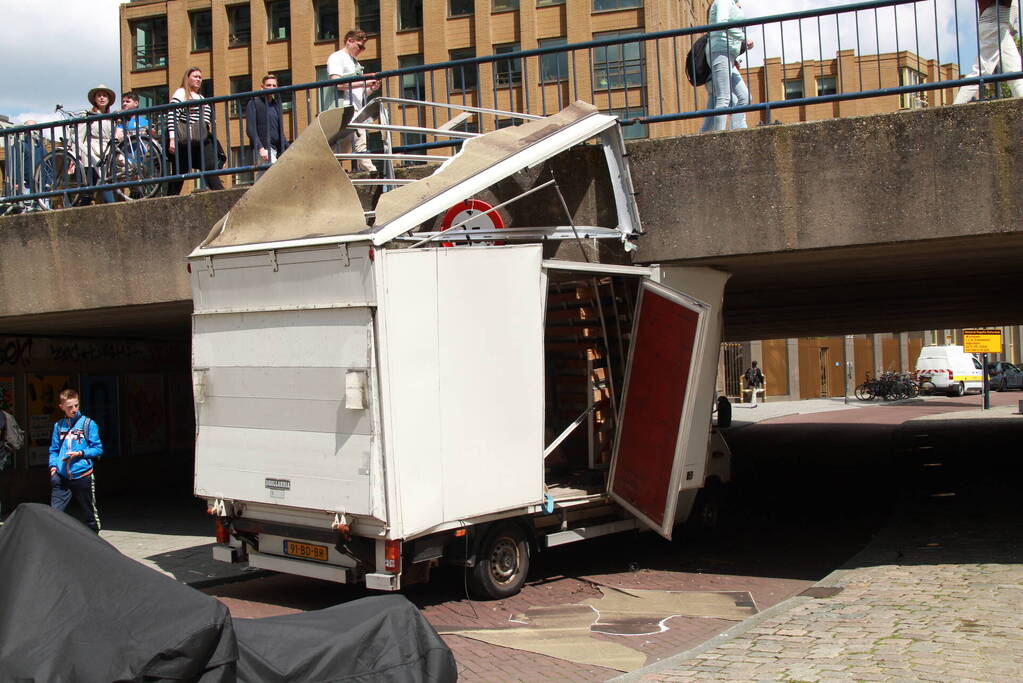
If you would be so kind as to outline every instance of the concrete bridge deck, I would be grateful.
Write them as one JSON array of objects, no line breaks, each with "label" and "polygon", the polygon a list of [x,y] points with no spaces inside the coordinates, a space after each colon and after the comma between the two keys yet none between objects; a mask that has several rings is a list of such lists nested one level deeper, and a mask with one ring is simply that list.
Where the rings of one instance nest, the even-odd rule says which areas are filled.
[{"label": "concrete bridge deck", "polygon": [[[1023,101],[1004,101],[629,143],[632,167],[645,234],[636,260],[708,265],[733,273],[726,292],[725,337],[730,340],[1016,323],[1023,318],[1023,299],[1018,293],[1023,251],[1023,198],[1017,187],[1023,168]],[[184,258],[243,191],[232,190],[0,218],[0,334],[88,335],[187,338],[190,294]],[[566,191],[577,222],[600,221],[602,178],[577,174],[588,153],[581,149]],[[531,206],[531,212],[555,209]]]}]

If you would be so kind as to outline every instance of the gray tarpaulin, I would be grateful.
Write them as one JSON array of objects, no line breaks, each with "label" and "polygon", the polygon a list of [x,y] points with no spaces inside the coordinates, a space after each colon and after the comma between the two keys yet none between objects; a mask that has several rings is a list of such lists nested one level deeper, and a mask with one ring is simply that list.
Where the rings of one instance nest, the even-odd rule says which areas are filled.
[{"label": "gray tarpaulin", "polygon": [[39,504],[22,504],[0,529],[0,683],[55,683],[126,681],[195,681],[203,683],[243,681],[263,683],[350,681],[456,681],[457,675],[452,653],[415,607],[399,594],[367,598],[318,611],[257,620],[233,619],[221,602],[127,558],[72,517]]}]

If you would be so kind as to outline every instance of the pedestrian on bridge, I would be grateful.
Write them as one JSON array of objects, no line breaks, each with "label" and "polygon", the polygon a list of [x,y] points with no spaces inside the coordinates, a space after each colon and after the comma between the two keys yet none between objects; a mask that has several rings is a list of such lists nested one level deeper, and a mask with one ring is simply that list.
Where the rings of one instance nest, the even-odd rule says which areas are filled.
[{"label": "pedestrian on bridge", "polygon": [[[744,106],[749,104],[751,98],[737,66],[737,59],[744,52],[753,47],[753,40],[745,38],[745,28],[730,28],[726,30],[712,31],[707,42],[707,59],[711,69],[711,79],[707,82],[708,100],[707,108],[717,109],[732,106]],[[708,23],[713,24],[745,19],[739,0],[714,0],[709,12]],[[700,132],[725,130],[727,114],[705,118]],[[731,114],[731,129],[746,128],[746,112]]]},{"label": "pedestrian on bridge", "polygon": [[[1013,25],[1018,19],[1018,9],[1017,0],[977,0],[979,15],[978,30],[979,52],[979,67],[975,65],[969,76],[974,77],[979,73],[988,76],[994,74],[999,68],[1002,73],[1023,71],[1023,62],[1013,35]],[[954,103],[959,104],[965,103],[977,98],[979,94],[979,85],[974,84],[961,87],[955,96]],[[1023,97],[1023,78],[1007,81],[1013,97]]]}]

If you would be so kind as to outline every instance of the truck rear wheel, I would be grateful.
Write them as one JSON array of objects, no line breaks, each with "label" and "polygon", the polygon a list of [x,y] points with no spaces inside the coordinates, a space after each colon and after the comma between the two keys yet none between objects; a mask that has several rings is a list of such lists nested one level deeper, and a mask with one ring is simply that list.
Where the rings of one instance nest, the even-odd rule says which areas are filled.
[{"label": "truck rear wheel", "polygon": [[511,523],[496,524],[487,534],[477,553],[477,560],[469,576],[469,589],[475,597],[483,599],[498,599],[512,596],[518,593],[524,584],[529,568],[529,550],[524,531],[518,525]]},{"label": "truck rear wheel", "polygon": [[953,397],[961,397],[965,395],[966,391],[964,382],[958,382],[950,387],[949,395]]}]

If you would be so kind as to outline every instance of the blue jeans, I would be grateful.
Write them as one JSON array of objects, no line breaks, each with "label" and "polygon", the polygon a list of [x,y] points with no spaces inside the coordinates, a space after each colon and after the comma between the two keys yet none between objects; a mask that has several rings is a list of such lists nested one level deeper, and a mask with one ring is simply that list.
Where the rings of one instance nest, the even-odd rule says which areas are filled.
[{"label": "blue jeans", "polygon": [[[749,91],[729,54],[714,55],[711,65],[711,80],[707,82],[708,100],[707,109],[749,105],[750,100]],[[700,132],[725,130],[727,114],[705,118]],[[731,114],[731,129],[746,128],[746,116],[744,112]]]},{"label": "blue jeans", "polygon": [[76,479],[66,478],[59,474],[51,474],[50,478],[51,486],[51,508],[64,512],[73,498],[76,501],[85,518],[85,524],[97,534],[100,530],[100,523],[95,501],[94,477],[92,474]]}]

